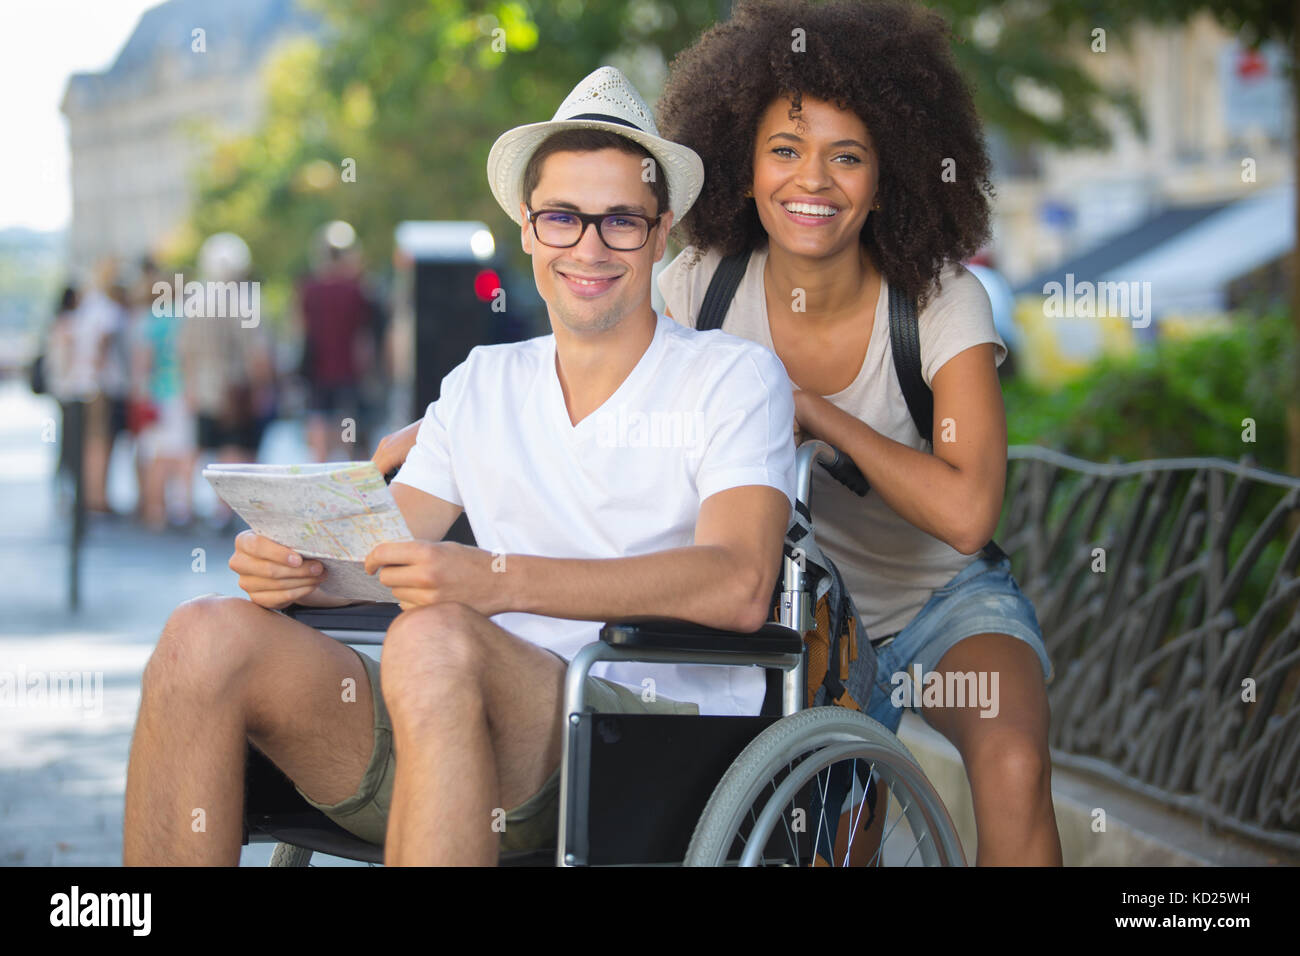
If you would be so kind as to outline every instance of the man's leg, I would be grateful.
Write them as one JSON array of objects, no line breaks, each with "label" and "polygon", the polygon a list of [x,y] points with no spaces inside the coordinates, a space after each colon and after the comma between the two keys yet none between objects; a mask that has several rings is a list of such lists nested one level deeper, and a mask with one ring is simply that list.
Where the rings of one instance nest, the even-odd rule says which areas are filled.
[{"label": "man's leg", "polygon": [[[373,703],[365,670],[353,650],[296,621],[239,598],[211,596],[185,602],[170,617],[146,669],[128,769],[124,833],[125,864],[238,864],[240,848],[246,741],[251,741],[314,799],[327,803],[338,802],[356,791],[369,759],[373,741]],[[343,693],[349,678],[356,695]]]},{"label": "man's leg", "polygon": [[999,673],[998,712],[995,717],[982,717],[980,706],[922,708],[923,717],[955,745],[962,757],[971,785],[978,840],[977,865],[1061,865],[1062,854],[1052,801],[1050,755],[1047,742],[1050,713],[1039,657],[1028,644],[1006,634],[976,634],[956,644],[942,657],[936,670],[943,675],[949,672]]},{"label": "man's leg", "polygon": [[479,613],[459,604],[440,604],[407,611],[394,620],[387,634],[381,675],[383,696],[393,722],[396,769],[384,856],[387,865],[496,864],[501,833],[493,828],[494,812],[515,808],[543,786],[560,761],[564,664],[552,654],[501,629]]}]

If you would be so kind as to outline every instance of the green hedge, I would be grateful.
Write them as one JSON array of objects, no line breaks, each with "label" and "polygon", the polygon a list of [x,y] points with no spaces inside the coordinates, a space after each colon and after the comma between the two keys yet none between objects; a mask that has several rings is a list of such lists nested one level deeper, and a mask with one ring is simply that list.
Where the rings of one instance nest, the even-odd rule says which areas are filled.
[{"label": "green hedge", "polygon": [[[1102,359],[1083,376],[1055,390],[1044,390],[1017,378],[1004,385],[1009,444],[1038,444],[1093,461],[1145,459],[1190,456],[1212,456],[1235,460],[1250,453],[1261,467],[1282,471],[1285,463],[1285,409],[1289,391],[1298,388],[1300,357],[1294,328],[1286,312],[1275,311],[1260,315],[1235,316],[1231,331],[1210,333],[1194,339],[1162,341],[1128,357]],[[1255,443],[1243,442],[1244,418],[1255,420]]]}]

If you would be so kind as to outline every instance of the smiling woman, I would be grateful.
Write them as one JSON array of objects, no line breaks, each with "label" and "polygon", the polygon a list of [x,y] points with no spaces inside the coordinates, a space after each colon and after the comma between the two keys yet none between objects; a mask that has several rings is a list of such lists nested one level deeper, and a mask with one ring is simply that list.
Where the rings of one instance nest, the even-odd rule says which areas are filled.
[{"label": "smiling woman", "polygon": [[[918,6],[892,2],[739,2],[732,19],[714,27],[674,60],[658,110],[667,136],[701,154],[708,174],[699,198],[679,226],[690,243],[658,278],[668,313],[680,323],[695,328],[717,276],[737,275],[720,327],[775,351],[795,387],[795,433],[828,441],[850,455],[872,488],[860,499],[823,474],[814,476],[818,544],[839,566],[879,657],[880,681],[865,709],[871,717],[896,730],[904,708],[890,691],[909,672],[974,675],[998,690],[989,708],[960,706],[919,711],[961,751],[974,796],[980,863],[1060,863],[1061,853],[1051,802],[1046,681],[1052,670],[1033,608],[1010,575],[1009,561],[990,540],[1002,507],[1006,456],[1005,416],[995,367],[1006,357],[983,286],[960,263],[977,251],[989,233],[989,164],[971,94],[951,58],[947,26],[939,16]],[[912,341],[914,366],[901,358]]]}]

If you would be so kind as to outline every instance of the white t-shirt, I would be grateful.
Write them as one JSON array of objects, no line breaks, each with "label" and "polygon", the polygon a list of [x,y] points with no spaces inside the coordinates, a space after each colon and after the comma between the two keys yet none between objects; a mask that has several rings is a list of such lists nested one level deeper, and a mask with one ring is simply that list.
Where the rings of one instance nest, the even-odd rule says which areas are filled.
[{"label": "white t-shirt", "polygon": [[[818,468],[814,468],[811,502],[817,541],[839,568],[870,637],[876,638],[897,632],[913,619],[934,591],[974,560],[906,521],[873,492],[861,499]],[[922,375],[928,387],[935,373],[956,354],[981,343],[994,343],[997,365],[1006,358],[1006,348],[995,330],[989,298],[979,280],[963,268],[950,266],[940,273],[941,291],[934,293],[918,317]],[[894,368],[888,314],[888,284],[883,275],[871,334],[862,367],[848,388],[824,398],[885,436],[917,450],[931,451],[911,418]],[[709,283],[722,256],[712,250],[693,263],[694,247],[687,247],[662,271],[657,282],[672,319],[693,328]],[[722,329],[775,350],[769,324],[763,280],[767,249],[754,251],[724,320]]]},{"label": "white t-shirt", "polygon": [[[429,405],[407,460],[394,479],[464,508],[479,547],[495,553],[583,559],[628,557],[692,545],[700,504],[713,494],[738,486],[767,485],[794,497],[793,398],[783,367],[771,352],[723,332],[696,333],[658,315],[653,341],[623,383],[600,408],[574,426],[570,422],[556,368],[556,344],[553,334],[511,344],[476,347],[443,381],[439,399]],[[758,714],[766,683],[761,668],[600,662],[590,672],[643,692],[652,677],[656,695],[696,703],[707,714]],[[503,629],[571,659],[581,647],[597,639],[601,624],[510,612],[492,618]]]}]

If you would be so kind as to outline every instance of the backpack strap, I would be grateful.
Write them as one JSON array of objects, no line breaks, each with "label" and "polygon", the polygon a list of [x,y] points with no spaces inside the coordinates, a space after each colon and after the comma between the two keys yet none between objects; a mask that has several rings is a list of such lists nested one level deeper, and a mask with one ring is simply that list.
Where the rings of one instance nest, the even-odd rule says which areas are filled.
[{"label": "backpack strap", "polygon": [[720,329],[739,284],[747,268],[751,254],[748,250],[722,258],[714,273],[707,288],[695,326],[697,330],[707,330]]},{"label": "backpack strap", "polygon": [[933,428],[933,395],[922,376],[918,321],[915,302],[893,283],[888,286],[889,300],[889,318],[892,354],[896,373],[910,414],[921,436],[928,442],[932,442]]}]

